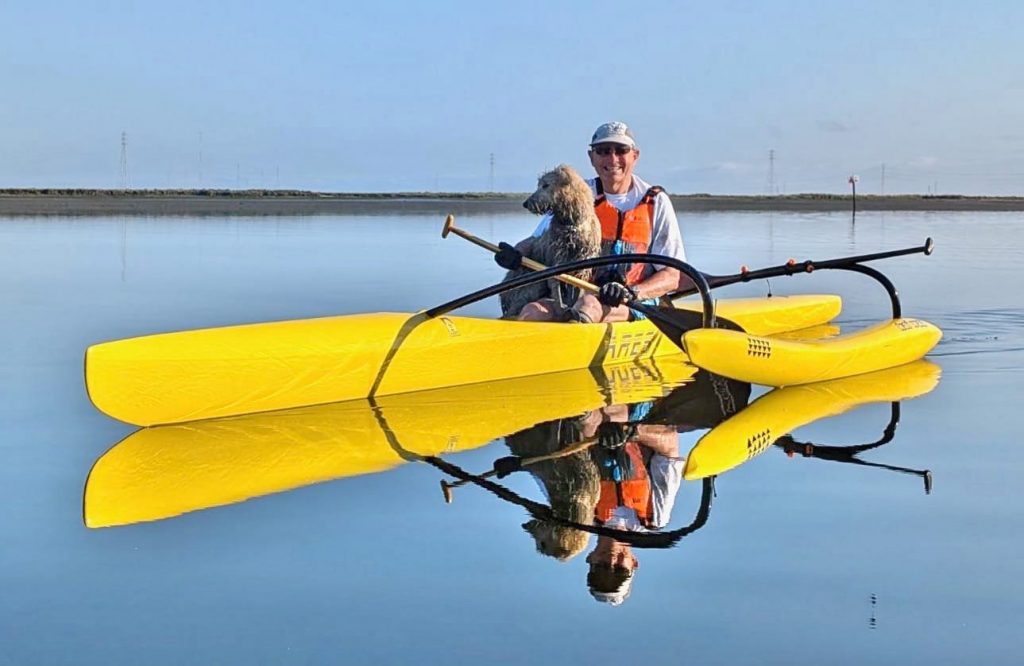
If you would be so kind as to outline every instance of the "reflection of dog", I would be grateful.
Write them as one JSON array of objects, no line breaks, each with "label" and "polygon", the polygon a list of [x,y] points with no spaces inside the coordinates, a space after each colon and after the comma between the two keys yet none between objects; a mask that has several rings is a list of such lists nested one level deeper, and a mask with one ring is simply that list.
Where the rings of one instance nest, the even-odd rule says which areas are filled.
[{"label": "reflection of dog", "polygon": [[[600,472],[593,461],[589,450],[583,450],[567,456],[535,463],[529,467],[531,474],[543,485],[553,511],[559,517],[585,525],[593,525],[595,508],[600,494]],[[567,418],[540,424],[506,437],[506,443],[513,454],[522,457],[547,456],[582,440],[581,418]],[[586,548],[589,538],[589,533],[550,521],[533,519],[522,526],[534,539],[538,552],[563,561],[570,559]]]},{"label": "reflection of dog", "polygon": [[[537,190],[524,202],[523,206],[536,214],[552,213],[551,225],[539,238],[529,238],[517,247],[524,255],[549,267],[577,260],[599,256],[601,252],[601,227],[594,209],[594,198],[591,189],[578,173],[567,165],[561,165],[539,177]],[[546,297],[556,297],[557,282],[553,280],[544,283],[537,283],[500,294],[503,317],[514,318],[527,303]],[[506,276],[506,281],[529,272],[525,267],[511,270]],[[582,279],[592,280],[592,269],[570,273]],[[575,299],[575,294],[564,292],[569,307]]]}]

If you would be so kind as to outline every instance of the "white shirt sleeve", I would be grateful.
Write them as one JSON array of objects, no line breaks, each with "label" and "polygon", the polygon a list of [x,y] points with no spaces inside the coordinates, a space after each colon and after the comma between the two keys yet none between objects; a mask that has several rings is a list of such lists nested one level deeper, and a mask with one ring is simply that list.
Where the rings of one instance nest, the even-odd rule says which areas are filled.
[{"label": "white shirt sleeve", "polygon": [[669,524],[676,497],[681,486],[685,463],[683,459],[666,457],[656,453],[650,458],[649,471],[652,493],[652,520],[654,528],[662,528]]},{"label": "white shirt sleeve", "polygon": [[673,257],[681,261],[686,261],[685,252],[681,233],[676,215],[670,199],[666,193],[662,192],[658,194],[655,200],[654,215],[650,253]]}]

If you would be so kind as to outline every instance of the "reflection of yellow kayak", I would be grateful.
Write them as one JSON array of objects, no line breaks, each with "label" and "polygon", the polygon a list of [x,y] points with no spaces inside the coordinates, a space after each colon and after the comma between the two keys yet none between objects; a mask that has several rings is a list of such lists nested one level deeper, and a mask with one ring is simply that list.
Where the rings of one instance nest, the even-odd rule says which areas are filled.
[{"label": "reflection of yellow kayak", "polygon": [[[96,344],[85,352],[85,379],[90,399],[104,413],[129,423],[146,426],[283,409],[630,362],[681,353],[648,321],[590,325],[519,322],[448,316],[429,318],[422,314],[381,313],[245,325],[147,336]],[[838,296],[801,296],[720,300],[716,311],[756,336],[827,323],[842,308]]]},{"label": "reflection of yellow kayak", "polygon": [[543,421],[576,415],[609,404],[640,402],[657,398],[690,379],[697,370],[678,355],[668,359],[591,370],[582,370],[377,398],[376,408],[364,400],[183,424],[144,428],[124,439],[95,462],[85,487],[84,518],[88,527],[104,527],[161,519],[204,508],[223,505],[328,480],[383,471],[403,463],[391,440],[413,455],[433,455],[470,449]]},{"label": "reflection of yellow kayak", "polygon": [[861,405],[874,402],[895,402],[920,396],[932,391],[938,383],[941,371],[938,365],[922,360],[907,365],[871,373],[831,381],[777,389],[766,394],[735,415],[711,430],[700,439],[688,456],[684,476],[688,481],[720,474],[743,463],[762,452],[780,437],[816,420],[840,414]]}]

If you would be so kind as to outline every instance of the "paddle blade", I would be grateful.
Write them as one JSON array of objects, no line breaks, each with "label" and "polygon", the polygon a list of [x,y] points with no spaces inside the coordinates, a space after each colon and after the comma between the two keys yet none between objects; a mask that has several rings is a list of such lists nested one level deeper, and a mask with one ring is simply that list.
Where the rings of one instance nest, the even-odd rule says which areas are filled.
[{"label": "paddle blade", "polygon": [[[683,335],[688,331],[703,328],[703,315],[699,312],[680,309],[670,306],[657,306],[635,303],[629,306],[645,315],[657,328],[677,346],[684,350]],[[716,327],[725,329],[743,332],[742,328],[736,323],[721,317],[716,317]]]}]

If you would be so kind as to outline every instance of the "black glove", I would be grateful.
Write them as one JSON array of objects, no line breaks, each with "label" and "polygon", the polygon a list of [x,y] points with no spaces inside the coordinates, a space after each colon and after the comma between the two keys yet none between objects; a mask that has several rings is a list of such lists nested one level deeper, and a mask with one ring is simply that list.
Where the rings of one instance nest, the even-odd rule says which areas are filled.
[{"label": "black glove", "polygon": [[614,282],[607,282],[600,287],[598,294],[598,300],[604,305],[610,307],[614,307],[625,303],[630,300],[635,299],[637,294],[634,290],[622,283]]},{"label": "black glove", "polygon": [[601,447],[608,450],[620,448],[624,446],[628,439],[634,436],[636,431],[634,426],[627,423],[603,422],[598,426],[597,433],[598,442]]},{"label": "black glove", "polygon": [[508,270],[513,270],[521,267],[523,256],[516,248],[509,244],[501,241],[498,246],[499,250],[494,256],[496,263],[500,266]]},{"label": "black glove", "polygon": [[500,479],[505,477],[514,472],[522,470],[522,459],[516,456],[510,456],[497,459],[494,463],[493,468],[497,477]]}]

